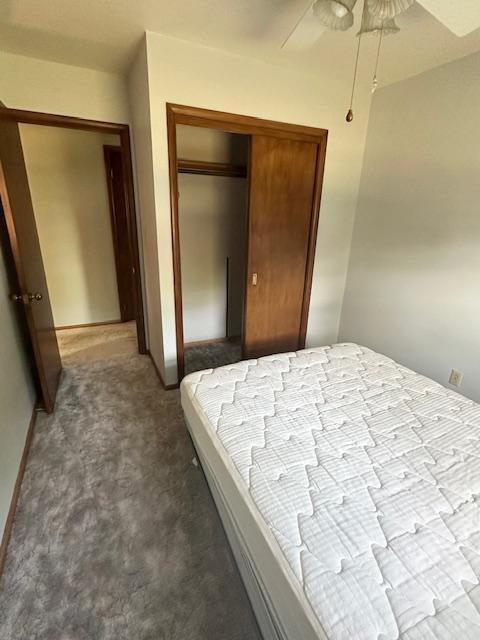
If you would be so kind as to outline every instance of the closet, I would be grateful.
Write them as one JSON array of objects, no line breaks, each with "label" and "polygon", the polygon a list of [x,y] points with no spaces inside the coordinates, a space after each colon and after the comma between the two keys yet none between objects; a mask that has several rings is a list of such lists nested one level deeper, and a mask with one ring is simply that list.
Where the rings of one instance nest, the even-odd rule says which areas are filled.
[{"label": "closet", "polygon": [[182,290],[183,332],[187,372],[228,363],[241,358],[241,337],[243,330],[244,293],[245,288],[247,187],[246,172],[248,149],[248,137],[204,128],[179,125],[177,129],[179,215]]},{"label": "closet", "polygon": [[[243,285],[235,285],[236,294],[240,292],[243,311],[236,325],[240,328],[241,342],[238,358],[254,358],[275,353],[302,349],[305,343],[327,137],[325,130],[176,105],[167,105],[176,313],[177,345],[179,380],[184,376],[184,330],[188,336],[192,329],[185,315],[183,289],[190,286],[183,275],[184,261],[188,265],[194,245],[186,247],[181,233],[195,235],[194,229],[182,217],[183,175],[225,176],[245,185],[241,197],[237,192],[232,201],[232,206],[245,207],[244,233],[237,232],[233,246],[242,251],[245,262],[241,268]],[[184,130],[195,128],[204,132],[199,136],[226,135],[236,149],[221,160],[213,160],[204,149],[202,159],[191,150],[189,158],[185,156]],[[197,317],[193,324],[193,331],[201,330],[201,320]],[[227,337],[230,323],[226,320]],[[203,302],[208,292],[204,289]]]}]

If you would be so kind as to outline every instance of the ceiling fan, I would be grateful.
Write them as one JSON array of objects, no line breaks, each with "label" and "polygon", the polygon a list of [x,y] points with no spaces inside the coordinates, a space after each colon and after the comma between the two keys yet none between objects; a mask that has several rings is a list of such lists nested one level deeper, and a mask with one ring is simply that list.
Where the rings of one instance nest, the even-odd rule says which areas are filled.
[{"label": "ceiling fan", "polygon": [[[311,47],[326,29],[337,31],[346,31],[354,25],[353,9],[359,0],[311,0],[308,5],[282,44],[282,48],[297,49]],[[358,40],[350,105],[346,118],[347,123],[353,121],[353,103],[362,34],[373,34],[379,36],[376,60],[372,86],[372,93],[378,87],[377,72],[383,36],[397,33],[399,30],[394,19],[413,5],[415,0],[363,0],[363,10],[360,28],[357,34]],[[416,0],[422,6],[458,37],[462,37],[480,27],[480,0]]]},{"label": "ceiling fan", "polygon": [[[282,48],[292,49],[307,48],[313,45],[321,35],[325,29],[346,30],[352,26],[354,21],[353,9],[358,0],[317,0],[313,2],[310,1],[283,43]],[[462,37],[475,30],[480,28],[480,0],[416,0],[418,3],[458,37]],[[393,19],[412,5],[415,0],[364,0],[370,14],[382,20]]]}]

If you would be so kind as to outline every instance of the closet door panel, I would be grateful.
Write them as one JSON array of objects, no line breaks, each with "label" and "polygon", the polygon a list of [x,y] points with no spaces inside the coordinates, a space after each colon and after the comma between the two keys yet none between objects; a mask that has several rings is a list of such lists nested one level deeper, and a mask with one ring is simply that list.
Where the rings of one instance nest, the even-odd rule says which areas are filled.
[{"label": "closet door panel", "polygon": [[251,141],[249,176],[249,210],[247,276],[243,354],[246,358],[299,349],[302,307],[304,294],[318,150],[318,144],[274,137],[253,135]]}]

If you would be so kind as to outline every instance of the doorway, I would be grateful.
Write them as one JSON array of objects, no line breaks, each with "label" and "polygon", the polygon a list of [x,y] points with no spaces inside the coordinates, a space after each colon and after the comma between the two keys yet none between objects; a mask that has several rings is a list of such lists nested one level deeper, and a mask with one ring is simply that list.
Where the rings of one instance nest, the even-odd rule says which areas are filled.
[{"label": "doorway", "polygon": [[56,332],[75,327],[133,321],[139,353],[146,353],[145,335],[133,187],[133,177],[128,126],[3,108],[0,112],[0,132],[2,141],[0,157],[0,193],[8,237],[19,287],[11,296],[25,315],[44,408],[49,412],[53,411],[61,366]]},{"label": "doorway", "polygon": [[244,288],[240,355],[242,359],[301,349],[305,345],[317,232],[328,132],[323,129],[278,122],[181,105],[167,104],[167,124],[169,161],[177,357],[178,380],[185,375],[185,332],[181,208],[181,174],[190,167],[192,172],[198,169],[198,162],[186,163],[180,154],[179,127],[183,125],[244,137],[248,143],[247,159],[243,166],[233,166],[233,170],[246,177],[246,210]]}]

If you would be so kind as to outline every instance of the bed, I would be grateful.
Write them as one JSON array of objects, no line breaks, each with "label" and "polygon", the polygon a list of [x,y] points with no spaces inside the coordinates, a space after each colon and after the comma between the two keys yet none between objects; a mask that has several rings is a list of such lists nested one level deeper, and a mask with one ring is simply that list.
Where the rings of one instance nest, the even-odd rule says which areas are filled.
[{"label": "bed", "polygon": [[181,383],[181,399],[186,421],[265,640],[357,639],[362,640],[480,638],[480,405],[469,400],[367,348],[354,344],[338,344],[265,357],[188,375]]}]

